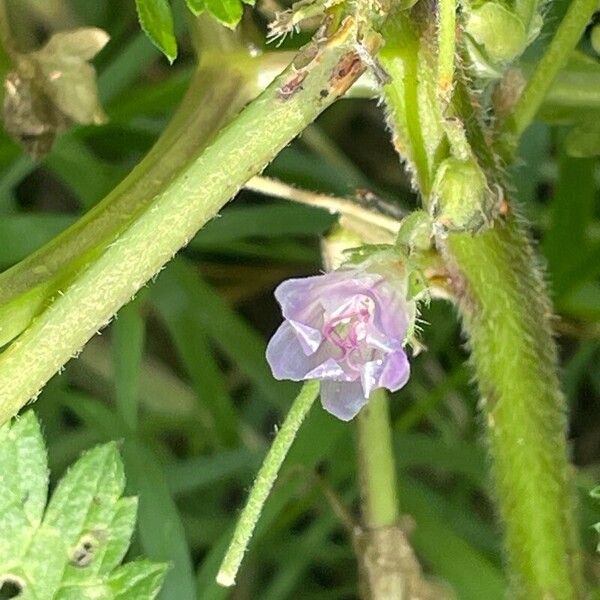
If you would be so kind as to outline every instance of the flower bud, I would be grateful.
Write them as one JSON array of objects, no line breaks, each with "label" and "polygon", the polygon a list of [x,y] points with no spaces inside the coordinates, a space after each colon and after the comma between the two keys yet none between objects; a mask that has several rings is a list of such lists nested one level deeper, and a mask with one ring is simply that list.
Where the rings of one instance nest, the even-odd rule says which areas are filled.
[{"label": "flower bud", "polygon": [[474,159],[462,160],[454,158],[450,158],[443,161],[437,170],[433,186],[433,214],[435,221],[435,225],[443,231],[478,231],[491,220],[493,205],[491,196],[489,192],[485,175]]},{"label": "flower bud", "polygon": [[432,224],[430,215],[422,210],[418,210],[411,213],[401,221],[396,241],[397,246],[406,248],[409,253],[426,251],[430,249],[432,245]]},{"label": "flower bud", "polygon": [[479,53],[488,58],[492,66],[510,62],[519,56],[524,50],[528,42],[528,36],[525,26],[520,18],[502,4],[495,2],[488,2],[471,10],[467,18],[465,30],[478,46]]}]

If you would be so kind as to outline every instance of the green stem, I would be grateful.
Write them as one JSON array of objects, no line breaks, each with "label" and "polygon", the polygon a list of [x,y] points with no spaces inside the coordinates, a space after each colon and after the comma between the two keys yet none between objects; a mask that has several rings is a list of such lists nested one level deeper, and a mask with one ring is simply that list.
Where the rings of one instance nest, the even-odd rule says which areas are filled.
[{"label": "green stem", "polygon": [[507,120],[505,127],[508,133],[519,137],[531,123],[544,100],[554,80],[559,72],[568,62],[571,52],[575,48],[592,16],[600,6],[598,0],[572,0],[567,12],[542,58],[538,63],[536,69],[515,106],[513,113]]},{"label": "green stem", "polygon": [[439,118],[439,108],[437,84],[437,73],[431,79],[431,90],[424,85],[420,85],[424,66],[420,50],[418,27],[403,12],[389,18],[384,31],[386,42],[380,54],[382,64],[391,77],[391,83],[385,86],[385,95],[389,100],[387,104],[388,118],[394,132],[393,142],[398,152],[406,162],[413,179],[413,185],[419,189],[424,196],[428,196],[431,187],[434,158],[423,134],[425,122],[432,126]]},{"label": "green stem", "polygon": [[[528,238],[516,219],[498,217],[493,226],[482,232],[451,233],[446,237],[438,236],[437,244],[446,261],[470,343],[473,363],[481,394],[493,467],[496,503],[505,528],[505,547],[513,585],[512,597],[532,600],[581,598],[582,592],[577,536],[569,483],[566,438],[565,402],[558,382],[556,351],[550,328],[551,313],[547,293]],[[504,180],[478,123],[478,117],[465,94],[468,90],[458,81],[452,108],[458,118],[469,125],[469,140],[478,161],[485,166],[489,180],[496,184]],[[386,99],[394,116],[400,112],[394,102],[402,93],[403,80],[391,84],[400,88],[392,94],[386,90]],[[400,29],[394,30],[395,21],[388,20],[388,33],[394,43]],[[424,121],[423,134],[426,144],[432,128]],[[465,209],[464,202],[456,201],[453,207],[459,212]],[[400,118],[395,132],[407,132]],[[431,44],[430,40],[422,38],[421,45]],[[420,74],[425,82],[428,75]],[[421,190],[427,203],[427,194]]]},{"label": "green stem", "polygon": [[237,523],[232,539],[217,575],[217,582],[221,585],[227,587],[233,586],[243,558],[263,508],[284,461],[302,423],[317,397],[319,392],[319,381],[308,381],[303,385],[302,389],[292,405],[283,424],[279,430],[257,475],[244,508]]},{"label": "green stem", "polygon": [[[597,59],[577,50],[572,52],[568,64],[559,72],[548,91],[538,114],[541,119],[547,120],[551,123],[567,123],[575,120],[593,122],[600,110],[600,65]],[[525,73],[534,71],[534,65],[526,65]]]},{"label": "green stem", "polygon": [[362,501],[362,528],[355,534],[355,545],[359,561],[361,596],[369,600],[410,600],[414,598],[425,600],[442,600],[448,597],[446,591],[432,585],[424,578],[419,564],[405,533],[399,524],[400,518],[397,481],[389,413],[388,395],[385,389],[375,391],[357,417],[359,470]]},{"label": "green stem", "polygon": [[363,507],[362,513],[364,526],[369,529],[373,529],[393,526],[397,524],[399,517],[399,506],[397,488],[397,482],[392,442],[392,435],[389,419],[389,410],[387,394],[384,390],[377,390],[371,396],[368,404],[359,414],[357,419],[358,435],[358,447]]},{"label": "green stem", "polygon": [[[347,21],[333,37],[320,43],[317,59],[303,66],[304,80],[296,86],[298,71],[292,64],[254,101],[248,105],[236,119],[226,126],[201,155],[179,169],[169,183],[149,201],[130,224],[71,279],[48,308],[38,315],[31,324],[0,356],[0,423],[5,422],[39,391],[46,381],[72,357],[99,328],[106,324],[120,307],[124,304],[183,247],[206,222],[212,218],[249,178],[263,170],[270,161],[323,110],[344,93],[364,69],[354,49],[356,34],[355,21]],[[200,102],[195,111],[204,109]]]},{"label": "green stem", "polygon": [[[228,57],[219,68],[202,63],[193,78],[187,93],[170,123],[152,149],[124,180],[96,206],[77,222],[36,252],[0,275],[0,347],[22,332],[60,289],[64,289],[80,270],[90,263],[151,205],[153,200],[206,145],[217,128],[225,123],[259,92],[254,78],[256,65],[248,61],[234,61]],[[202,109],[197,108],[200,97]]]},{"label": "green stem", "polygon": [[531,246],[516,219],[512,218],[479,235],[451,234],[447,240],[447,249],[460,309],[468,336],[486,420],[498,508],[505,527],[505,546],[514,588],[514,598],[532,599],[572,599],[583,597],[578,550],[577,527],[574,517],[566,442],[566,406],[557,375],[557,354],[550,326],[551,312],[546,292]]}]

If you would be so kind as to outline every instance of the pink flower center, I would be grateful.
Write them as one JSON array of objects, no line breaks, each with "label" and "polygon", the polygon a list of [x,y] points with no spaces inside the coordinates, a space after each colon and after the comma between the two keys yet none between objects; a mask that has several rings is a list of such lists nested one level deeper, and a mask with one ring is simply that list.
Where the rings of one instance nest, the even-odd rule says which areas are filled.
[{"label": "pink flower center", "polygon": [[360,296],[352,301],[351,305],[346,307],[344,311],[326,320],[323,326],[323,334],[326,339],[342,352],[341,359],[345,360],[352,369],[359,369],[364,359],[361,351],[365,345],[361,343],[366,339],[368,326],[372,322],[374,303],[370,297]]}]

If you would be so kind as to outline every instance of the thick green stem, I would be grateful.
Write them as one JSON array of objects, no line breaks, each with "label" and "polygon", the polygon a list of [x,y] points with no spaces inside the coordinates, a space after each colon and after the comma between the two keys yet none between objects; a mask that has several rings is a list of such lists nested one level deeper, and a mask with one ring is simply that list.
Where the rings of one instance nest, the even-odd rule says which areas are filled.
[{"label": "thick green stem", "polygon": [[530,124],[544,100],[554,80],[561,69],[566,66],[572,50],[575,48],[592,16],[600,6],[599,0],[572,0],[567,12],[541,60],[540,60],[535,69],[506,124],[509,133],[514,134],[518,138]]},{"label": "thick green stem", "polygon": [[526,600],[583,598],[578,550],[577,526],[574,518],[566,443],[566,406],[557,375],[557,355],[550,325],[551,313],[546,291],[530,243],[514,217],[481,234],[450,234],[446,245],[461,313],[468,336],[486,421],[498,509],[505,528],[505,546],[513,582],[514,597]]},{"label": "thick green stem", "polygon": [[361,595],[365,600],[408,599],[408,575],[405,571],[406,564],[403,558],[402,546],[406,546],[410,556],[410,549],[398,525],[400,515],[399,510],[397,486],[387,394],[386,390],[376,390],[370,397],[368,405],[362,409],[357,418],[358,442],[358,456],[362,503],[362,530],[356,539],[361,577]]},{"label": "thick green stem", "polygon": [[[115,314],[203,225],[212,218],[249,178],[263,170],[276,154],[348,88],[365,69],[354,49],[356,32],[355,21],[349,19],[330,40],[321,41],[316,57],[303,58],[303,80],[298,81],[298,69],[292,65],[215,138],[213,142],[199,157],[182,167],[125,229],[70,281],[67,287],[59,292],[50,306],[35,318],[31,324],[0,356],[0,423],[5,422],[33,397],[50,377],[82,347],[85,342]],[[195,110],[203,110],[201,103]]]},{"label": "thick green stem", "polygon": [[372,395],[367,406],[360,412],[357,419],[358,433],[358,447],[363,509],[362,513],[364,526],[369,529],[373,529],[393,526],[397,524],[399,517],[399,507],[396,476],[392,442],[392,435],[389,420],[389,411],[387,393],[383,390],[377,390]]},{"label": "thick green stem", "polygon": [[233,66],[227,61],[219,68],[202,64],[194,76],[180,107],[154,147],[125,179],[102,201],[76,223],[36,252],[0,275],[0,346],[4,345],[21,332],[59,290],[64,289],[77,272],[91,262],[132,223],[207,144],[216,129],[234,116],[258,91],[256,80],[256,65],[247,59]]},{"label": "thick green stem", "polygon": [[[582,597],[578,545],[569,480],[566,440],[565,402],[558,382],[556,351],[550,328],[551,311],[546,290],[528,238],[516,218],[496,216],[493,225],[484,231],[438,235],[437,244],[446,260],[472,352],[472,360],[480,388],[493,467],[496,503],[505,528],[505,546],[513,587],[511,597],[530,600],[555,599],[574,599]],[[504,180],[486,141],[486,134],[459,84],[453,100],[453,113],[465,123],[468,140],[479,163],[484,165],[490,186],[496,187]],[[408,61],[405,47],[397,45],[396,38],[406,28],[390,18],[386,32],[394,44],[387,45],[383,64]],[[386,100],[394,119],[405,108],[396,100],[403,95],[405,82],[398,78],[386,90]],[[464,198],[438,198],[460,214],[466,209]],[[398,135],[410,134],[402,116],[392,123]],[[426,140],[436,130],[424,123],[422,137]],[[425,204],[432,205],[426,190],[422,190]],[[429,45],[432,41],[423,36],[419,43]],[[401,146],[411,147],[411,140],[403,140]],[[422,80],[427,81],[427,74],[421,74]],[[421,15],[412,15],[419,22]]]},{"label": "thick green stem", "polygon": [[220,585],[228,587],[233,586],[243,558],[250,541],[258,520],[285,458],[305,418],[317,397],[319,392],[319,382],[314,380],[306,382],[290,409],[283,424],[279,430],[259,471],[252,487],[246,504],[241,514],[235,529],[231,543],[223,560],[217,576],[217,581]]}]

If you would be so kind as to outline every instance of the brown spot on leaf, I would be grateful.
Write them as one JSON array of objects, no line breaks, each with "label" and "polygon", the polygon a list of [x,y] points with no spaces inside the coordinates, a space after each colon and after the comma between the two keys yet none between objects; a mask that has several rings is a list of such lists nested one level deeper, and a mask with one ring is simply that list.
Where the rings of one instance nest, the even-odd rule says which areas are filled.
[{"label": "brown spot on leaf", "polygon": [[71,564],[77,567],[84,568],[91,564],[94,558],[101,539],[106,536],[105,532],[99,530],[93,532],[90,534],[86,534],[81,537],[77,545],[72,551],[70,560]]}]

